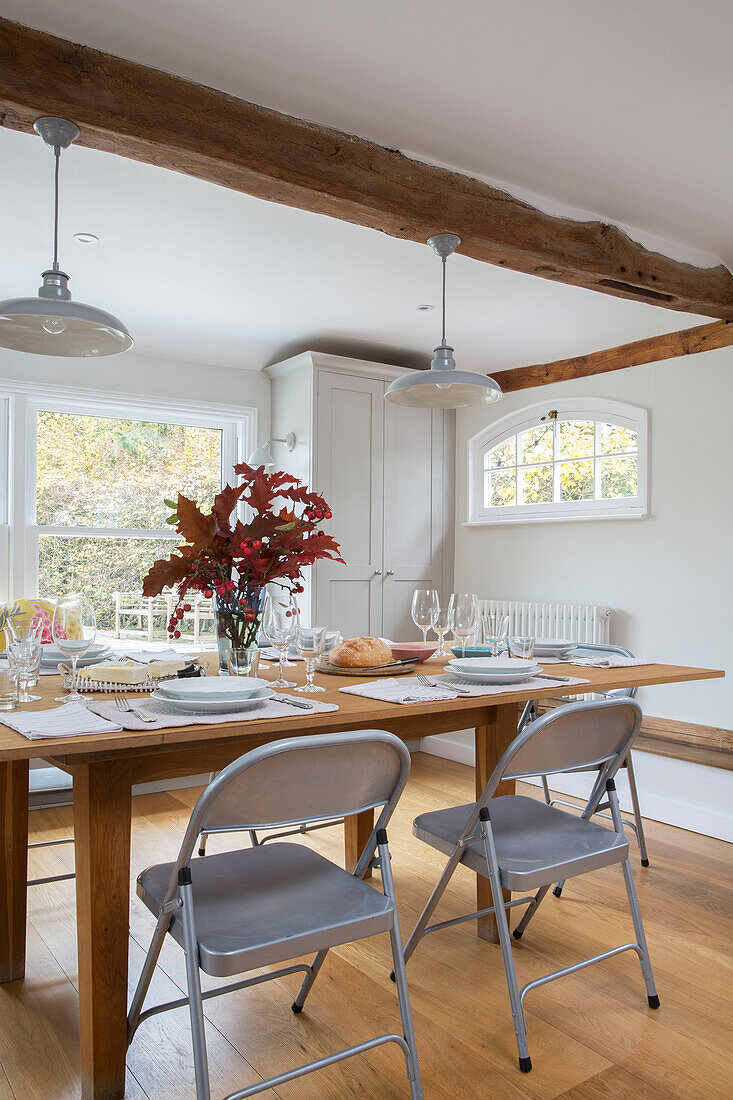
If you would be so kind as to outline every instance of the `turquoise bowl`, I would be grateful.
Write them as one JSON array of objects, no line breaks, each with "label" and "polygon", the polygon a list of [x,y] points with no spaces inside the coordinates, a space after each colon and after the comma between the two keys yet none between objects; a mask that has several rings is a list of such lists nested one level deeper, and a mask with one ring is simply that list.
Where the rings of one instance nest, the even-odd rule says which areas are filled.
[{"label": "turquoise bowl", "polygon": [[[465,657],[488,657],[492,656],[492,648],[488,645],[467,645],[465,648]],[[463,656],[463,650],[461,646],[452,646],[450,649],[454,656],[459,658]]]}]

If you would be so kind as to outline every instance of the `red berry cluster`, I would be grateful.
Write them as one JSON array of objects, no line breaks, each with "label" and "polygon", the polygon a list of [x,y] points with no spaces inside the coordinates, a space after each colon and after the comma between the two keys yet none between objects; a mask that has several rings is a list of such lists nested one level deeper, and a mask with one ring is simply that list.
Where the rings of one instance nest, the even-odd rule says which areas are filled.
[{"label": "red berry cluster", "polygon": [[311,522],[319,521],[323,519],[328,520],[332,519],[332,511],[329,509],[324,510],[320,508],[309,508],[304,509],[304,517]]},{"label": "red berry cluster", "polygon": [[242,541],[240,543],[240,548],[243,556],[246,558],[252,557],[256,553],[262,548],[262,541],[258,539],[252,539],[251,537],[247,537]]}]

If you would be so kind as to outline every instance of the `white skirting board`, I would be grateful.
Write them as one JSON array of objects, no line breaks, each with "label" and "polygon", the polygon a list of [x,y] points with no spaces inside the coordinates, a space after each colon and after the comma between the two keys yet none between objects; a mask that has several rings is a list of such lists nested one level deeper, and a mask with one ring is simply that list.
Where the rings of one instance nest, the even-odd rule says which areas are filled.
[{"label": "white skirting board", "polygon": [[[733,843],[733,772],[643,752],[636,750],[634,754],[635,772],[642,814],[647,818]],[[474,765],[474,730],[462,730],[454,733],[424,738],[421,743],[421,751],[469,765]],[[590,787],[589,777],[578,774],[562,774],[553,777],[550,784],[552,790],[582,798],[586,796]],[[630,810],[631,806],[626,777],[623,771],[618,778],[619,798],[623,810]]]}]

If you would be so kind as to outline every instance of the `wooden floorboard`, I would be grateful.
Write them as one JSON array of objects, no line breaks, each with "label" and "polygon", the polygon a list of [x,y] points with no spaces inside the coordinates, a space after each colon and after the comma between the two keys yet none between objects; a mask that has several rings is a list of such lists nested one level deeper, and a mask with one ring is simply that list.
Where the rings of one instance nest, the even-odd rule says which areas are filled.
[{"label": "wooden floorboard", "polygon": [[[533,1073],[519,1074],[499,948],[478,939],[471,923],[432,935],[423,941],[407,966],[426,1098],[526,1100],[617,1100],[716,1100],[731,1097],[733,1004],[733,947],[730,936],[733,890],[729,844],[649,821],[650,868],[642,870],[634,853],[634,870],[662,1005],[658,1012],[649,1011],[636,957],[630,953],[528,994],[526,1005]],[[296,1018],[288,1009],[299,980],[293,976],[206,1003],[213,1097],[399,1025],[387,936],[380,936],[331,952],[302,1014]],[[73,1100],[79,1093],[77,971],[73,882],[30,889],[27,980],[0,986],[0,1100]],[[621,873],[612,867],[568,884],[561,899],[547,898],[515,951],[520,983],[631,938]],[[419,754],[389,836],[404,940],[443,866],[443,858],[413,838],[410,823],[419,812],[472,799],[473,773],[463,765]],[[192,1100],[195,1094],[186,1009],[143,1023],[128,1054],[128,1096],[133,1100]],[[347,1096],[399,1100],[409,1095],[401,1052],[390,1045],[267,1093],[288,1100],[341,1100]],[[133,827],[134,873],[151,863],[174,858],[198,788],[135,797]],[[152,991],[153,1000],[180,996],[184,983],[183,955],[172,941],[165,946]],[[137,978],[154,923],[148,911],[132,897],[130,955],[131,983]],[[460,868],[440,905],[438,919],[456,916],[474,906],[475,877]],[[71,832],[71,808],[62,807],[31,812],[33,839],[53,839]],[[34,874],[54,874],[73,866],[72,847],[36,850],[31,857]],[[315,833],[306,841],[329,858],[342,861],[343,845],[340,829]],[[208,851],[224,850],[225,841],[211,837]]]}]

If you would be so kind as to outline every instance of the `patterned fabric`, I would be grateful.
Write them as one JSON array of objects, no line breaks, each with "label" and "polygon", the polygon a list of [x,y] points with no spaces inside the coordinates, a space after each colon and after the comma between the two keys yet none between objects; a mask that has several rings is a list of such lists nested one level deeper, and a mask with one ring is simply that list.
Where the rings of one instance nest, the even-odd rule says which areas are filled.
[{"label": "patterned fabric", "polygon": [[[52,625],[55,601],[39,598],[24,598],[4,605],[0,611],[0,622],[15,622],[19,624],[42,622],[42,629],[41,642],[45,644],[53,643],[52,630]],[[6,629],[0,629],[0,653],[6,649],[7,641],[7,633]],[[71,637],[80,638],[82,634],[81,623],[74,625],[69,633]]]}]

